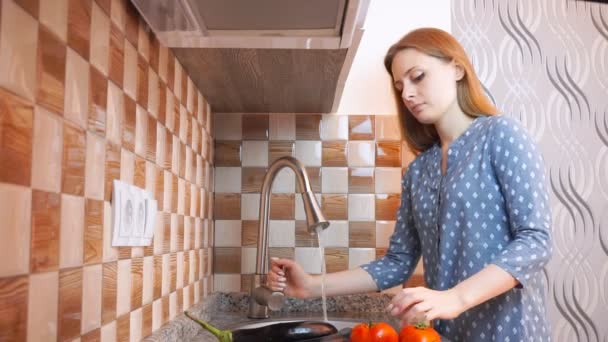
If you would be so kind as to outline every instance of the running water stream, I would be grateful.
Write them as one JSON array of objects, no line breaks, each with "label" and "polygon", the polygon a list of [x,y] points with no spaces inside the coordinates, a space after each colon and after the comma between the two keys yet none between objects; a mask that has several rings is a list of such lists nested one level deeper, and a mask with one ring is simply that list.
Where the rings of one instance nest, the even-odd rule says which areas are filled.
[{"label": "running water stream", "polygon": [[324,245],[321,233],[323,229],[319,228],[316,231],[317,233],[319,249],[321,265],[321,293],[322,303],[323,317],[325,321],[328,321],[327,314],[327,304],[325,290],[325,286],[326,266],[324,252]]}]

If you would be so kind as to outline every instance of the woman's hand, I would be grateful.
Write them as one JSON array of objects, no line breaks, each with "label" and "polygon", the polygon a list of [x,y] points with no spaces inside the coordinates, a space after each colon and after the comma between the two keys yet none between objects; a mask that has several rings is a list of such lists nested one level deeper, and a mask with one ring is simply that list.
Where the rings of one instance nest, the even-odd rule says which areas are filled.
[{"label": "woman's hand", "polygon": [[423,322],[427,322],[436,319],[453,319],[460,315],[465,309],[465,302],[454,290],[439,291],[433,290],[423,287],[416,287],[414,288],[405,288],[393,297],[387,309],[393,316],[399,316],[403,325],[414,325]]},{"label": "woman's hand", "polygon": [[302,267],[293,260],[287,259],[271,258],[271,264],[270,271],[267,278],[267,286],[274,291],[280,291],[285,293],[285,295],[298,298],[309,298],[313,295],[314,285],[314,277],[304,271]]}]

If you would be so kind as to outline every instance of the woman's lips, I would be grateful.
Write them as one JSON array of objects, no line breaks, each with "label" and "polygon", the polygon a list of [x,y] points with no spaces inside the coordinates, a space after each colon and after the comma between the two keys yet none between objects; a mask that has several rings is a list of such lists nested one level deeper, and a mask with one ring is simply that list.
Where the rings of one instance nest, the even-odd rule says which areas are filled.
[{"label": "woman's lips", "polygon": [[423,109],[424,103],[419,103],[421,104],[414,105],[411,109],[412,112],[416,114],[420,112]]}]

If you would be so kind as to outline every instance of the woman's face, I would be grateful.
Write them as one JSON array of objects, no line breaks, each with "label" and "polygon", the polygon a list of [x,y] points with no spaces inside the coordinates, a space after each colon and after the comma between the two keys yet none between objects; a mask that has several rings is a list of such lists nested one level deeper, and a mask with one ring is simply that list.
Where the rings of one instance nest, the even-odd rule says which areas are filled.
[{"label": "woman's face", "polygon": [[400,94],[405,105],[415,118],[422,124],[436,124],[452,108],[457,105],[456,97],[457,93],[456,83],[462,76],[462,68],[456,66],[455,62],[446,62],[438,58],[430,56],[412,48],[408,48],[397,53],[392,61],[392,71],[394,86]]}]

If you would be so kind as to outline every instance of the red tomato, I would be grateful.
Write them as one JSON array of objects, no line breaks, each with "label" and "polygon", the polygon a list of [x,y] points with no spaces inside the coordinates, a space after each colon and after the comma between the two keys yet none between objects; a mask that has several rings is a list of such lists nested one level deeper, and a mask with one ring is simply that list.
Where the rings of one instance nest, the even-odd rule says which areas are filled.
[{"label": "red tomato", "polygon": [[352,329],[350,339],[351,342],[398,342],[398,335],[394,328],[388,324],[383,322],[379,322],[377,323],[362,323],[358,324]]},{"label": "red tomato", "polygon": [[399,335],[399,342],[440,342],[441,340],[440,335],[431,326],[425,325],[407,325],[402,328]]}]

